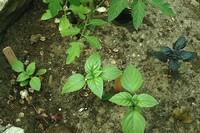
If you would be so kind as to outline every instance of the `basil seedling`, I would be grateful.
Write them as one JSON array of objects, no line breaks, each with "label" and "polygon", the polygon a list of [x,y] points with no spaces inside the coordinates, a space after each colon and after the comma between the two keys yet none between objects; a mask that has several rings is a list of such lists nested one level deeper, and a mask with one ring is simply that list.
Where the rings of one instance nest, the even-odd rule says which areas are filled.
[{"label": "basil seedling", "polygon": [[159,59],[159,60],[163,62],[167,62],[168,61],[170,71],[173,73],[178,73],[178,69],[180,68],[179,60],[181,60],[185,62],[188,62],[196,58],[197,54],[196,52],[193,52],[182,50],[186,45],[187,43],[187,41],[185,37],[181,36],[182,37],[179,37],[177,41],[173,44],[173,49],[170,48],[166,46],[163,46],[161,49],[161,51],[157,51],[154,53],[155,57]]}]

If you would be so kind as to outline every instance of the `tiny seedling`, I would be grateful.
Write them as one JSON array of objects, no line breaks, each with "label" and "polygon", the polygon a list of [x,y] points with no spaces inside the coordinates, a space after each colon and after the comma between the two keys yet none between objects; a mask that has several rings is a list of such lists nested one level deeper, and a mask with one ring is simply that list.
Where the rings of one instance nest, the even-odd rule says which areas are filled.
[{"label": "tiny seedling", "polygon": [[143,106],[144,107],[152,107],[158,104],[158,102],[156,99],[149,95],[144,93],[140,94],[136,94],[135,92],[141,87],[142,83],[142,77],[140,73],[133,65],[129,65],[124,71],[122,75],[120,80],[121,82],[121,84],[125,91],[124,92],[120,92],[111,97],[109,100],[110,101],[118,105],[128,107],[128,110],[124,115],[122,122],[122,127],[123,133],[144,133],[145,125],[145,120],[142,114],[141,114]]},{"label": "tiny seedling", "polygon": [[157,51],[154,53],[155,57],[159,59],[159,60],[163,62],[167,62],[168,61],[170,71],[172,74],[177,73],[178,73],[178,69],[180,68],[179,60],[181,60],[185,62],[188,62],[196,58],[197,54],[196,52],[193,52],[182,50],[186,45],[187,43],[187,41],[185,37],[181,36],[182,37],[179,37],[177,41],[173,44],[173,49],[168,48],[170,47],[164,46],[161,48],[161,51]]},{"label": "tiny seedling", "polygon": [[11,63],[12,68],[15,72],[19,73],[19,74],[16,80],[18,82],[20,82],[20,86],[23,87],[29,84],[31,88],[37,91],[39,91],[41,87],[41,81],[39,77],[45,74],[46,73],[46,69],[40,69],[40,70],[36,72],[35,69],[36,69],[35,62],[30,63],[26,68],[25,70],[24,64],[21,61],[17,60],[16,60]]},{"label": "tiny seedling", "polygon": [[149,4],[154,7],[157,8],[165,15],[175,16],[175,14],[171,8],[170,9],[170,4],[166,2],[163,1],[165,0],[133,0],[131,3],[130,0],[110,0],[110,7],[108,13],[108,21],[112,21],[113,20],[117,17],[118,17],[121,12],[126,8],[130,8],[131,9],[131,13],[133,22],[133,25],[137,31],[140,26],[146,13],[146,9],[148,4]]},{"label": "tiny seedling", "polygon": [[[78,1],[72,0],[43,0],[44,3],[48,4],[48,8],[44,14],[42,15],[41,20],[47,20],[57,16],[60,16],[59,12],[63,15],[59,18],[59,30],[62,37],[71,36],[77,36],[79,40],[69,43],[70,47],[65,52],[67,56],[66,63],[67,64],[68,64],[72,63],[75,59],[76,58],[80,56],[80,51],[81,47],[85,44],[83,43],[86,42],[93,47],[98,48],[96,49],[101,49],[101,44],[99,40],[96,36],[92,35],[92,31],[98,26],[102,26],[106,24],[106,21],[105,21],[101,19],[93,18],[93,15],[95,11],[94,8],[94,4],[93,0],[76,0]],[[76,23],[72,21],[72,17],[73,18],[77,21]],[[78,17],[78,22],[77,20]]]},{"label": "tiny seedling", "polygon": [[101,62],[100,57],[98,53],[94,53],[88,58],[85,64],[85,70],[86,74],[85,78],[83,75],[76,73],[78,74],[74,74],[67,79],[65,84],[63,88],[62,89],[62,93],[68,93],[76,91],[81,89],[86,84],[87,84],[89,89],[97,96],[100,98],[102,98],[103,92],[103,81],[109,81],[113,80],[121,74],[121,72],[117,67],[113,66],[108,66],[101,68]]}]

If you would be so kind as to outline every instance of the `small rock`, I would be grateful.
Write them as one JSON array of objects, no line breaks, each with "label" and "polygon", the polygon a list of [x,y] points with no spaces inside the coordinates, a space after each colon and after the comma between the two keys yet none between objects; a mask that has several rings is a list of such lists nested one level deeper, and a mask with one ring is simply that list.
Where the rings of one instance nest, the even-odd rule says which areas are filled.
[{"label": "small rock", "polygon": [[17,117],[16,122],[21,122],[21,120],[22,119],[18,118]]},{"label": "small rock", "polygon": [[4,130],[7,128],[1,125],[0,126],[0,132],[6,131]]},{"label": "small rock", "polygon": [[4,131],[3,133],[24,133],[24,129],[17,127],[12,126],[12,127],[9,128]]},{"label": "small rock", "polygon": [[[3,123],[3,120],[1,118],[0,120],[0,124],[4,124]],[[1,128],[1,125],[0,126]]]},{"label": "small rock", "polygon": [[119,51],[116,47],[115,49],[114,47],[113,52],[117,53]]},{"label": "small rock", "polygon": [[41,36],[40,41],[44,42],[45,40],[46,42],[46,37],[45,36]]},{"label": "small rock", "polygon": [[110,61],[112,65],[115,65],[116,63],[116,61],[112,59],[111,61]]},{"label": "small rock", "polygon": [[22,112],[20,112],[18,116],[21,118],[24,117],[24,113]]},{"label": "small rock", "polygon": [[32,44],[37,43],[41,37],[41,34],[33,34],[35,35],[31,35],[30,42]]},{"label": "small rock", "polygon": [[54,21],[54,23],[60,23],[60,19],[59,18],[55,18]]},{"label": "small rock", "polygon": [[191,3],[190,4],[194,6],[199,6],[199,2],[198,2],[195,0],[191,0]]},{"label": "small rock", "polygon": [[25,60],[24,65],[28,65],[29,64],[29,60]]},{"label": "small rock", "polygon": [[104,7],[100,7],[96,9],[98,11],[96,12],[102,13],[107,12],[107,9]]}]

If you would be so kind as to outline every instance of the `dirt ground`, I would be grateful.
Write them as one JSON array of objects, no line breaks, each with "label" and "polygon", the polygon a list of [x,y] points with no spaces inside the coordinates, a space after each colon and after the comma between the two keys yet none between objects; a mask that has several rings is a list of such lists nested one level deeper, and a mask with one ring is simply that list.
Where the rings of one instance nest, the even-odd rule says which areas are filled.
[{"label": "dirt ground", "polygon": [[[124,113],[127,109],[113,104],[109,102],[103,102],[86,88],[86,89],[73,93],[61,95],[61,89],[63,85],[63,80],[68,77],[74,72],[83,73],[84,64],[86,59],[94,49],[86,45],[82,50],[81,57],[76,60],[73,64],[67,65],[65,63],[66,58],[65,51],[69,46],[68,44],[75,38],[65,37],[63,39],[59,33],[57,25],[54,20],[46,21],[40,21],[41,16],[47,8],[45,4],[35,0],[29,8],[14,25],[9,28],[0,46],[1,50],[7,46],[12,47],[19,60],[32,62],[36,62],[37,68],[47,68],[47,74],[43,76],[42,87],[41,91],[32,93],[32,104],[25,103],[21,104],[19,101],[19,91],[23,89],[16,85],[9,82],[14,78],[15,74],[6,60],[2,52],[0,54],[0,111],[1,125],[5,126],[9,124],[23,128],[26,133],[43,133],[41,132],[51,133],[121,133],[121,120]],[[117,65],[120,69],[124,69],[128,64],[132,64],[138,68],[142,74],[144,82],[140,92],[148,93],[153,96],[159,101],[159,105],[152,108],[142,110],[146,120],[146,126],[145,133],[200,133],[200,58],[188,63],[181,62],[180,74],[181,78],[174,82],[167,73],[168,65],[159,61],[152,55],[152,51],[158,50],[165,44],[170,47],[182,35],[187,38],[188,44],[184,50],[194,51],[200,54],[200,1],[198,0],[194,4],[194,0],[182,0],[176,1],[168,0],[171,4],[177,16],[173,17],[164,16],[156,9],[149,7],[145,20],[138,31],[131,31],[125,27],[109,23],[103,27],[99,28],[95,31],[95,35],[99,37],[103,48],[100,52],[103,65]],[[56,114],[62,114],[62,120],[56,124],[50,117]],[[42,108],[44,112],[48,117],[40,117],[35,109]],[[46,40],[30,39],[39,34]],[[105,84],[105,89],[112,89],[112,82]],[[173,116],[174,112],[180,111],[178,118]],[[14,90],[19,90],[16,94]]]}]

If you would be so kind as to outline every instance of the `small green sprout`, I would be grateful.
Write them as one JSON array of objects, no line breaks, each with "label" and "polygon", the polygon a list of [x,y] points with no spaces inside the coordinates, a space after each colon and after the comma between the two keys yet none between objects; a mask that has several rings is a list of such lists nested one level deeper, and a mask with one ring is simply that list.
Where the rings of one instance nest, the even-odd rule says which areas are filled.
[{"label": "small green sprout", "polygon": [[128,107],[128,111],[124,114],[124,117],[122,121],[122,127],[123,133],[144,133],[145,125],[145,120],[142,114],[141,114],[143,106],[144,107],[152,107],[158,104],[158,102],[156,99],[149,95],[144,93],[140,94],[136,94],[135,92],[141,87],[142,83],[142,77],[140,73],[133,65],[129,65],[124,71],[121,78],[121,84],[125,91],[116,94],[109,99],[109,101],[121,106],[125,106]]},{"label": "small green sprout", "polygon": [[74,74],[67,79],[65,84],[63,88],[62,89],[62,93],[68,93],[76,91],[81,89],[86,84],[87,84],[90,90],[96,95],[100,98],[102,98],[103,92],[103,81],[109,81],[113,80],[120,75],[121,75],[121,72],[117,67],[113,66],[108,66],[101,68],[101,61],[100,57],[98,53],[94,53],[88,58],[85,64],[85,71],[86,73],[85,78],[83,75],[79,74]]},{"label": "small green sprout", "polygon": [[19,73],[19,74],[16,80],[18,82],[20,82],[20,86],[23,87],[29,84],[31,88],[37,91],[39,91],[41,87],[41,81],[39,77],[45,74],[46,73],[46,69],[41,69],[36,72],[35,69],[36,69],[35,62],[30,63],[26,68],[25,70],[24,64],[20,61],[18,60],[14,60],[16,61],[13,61],[11,65],[13,70],[18,73]]}]

